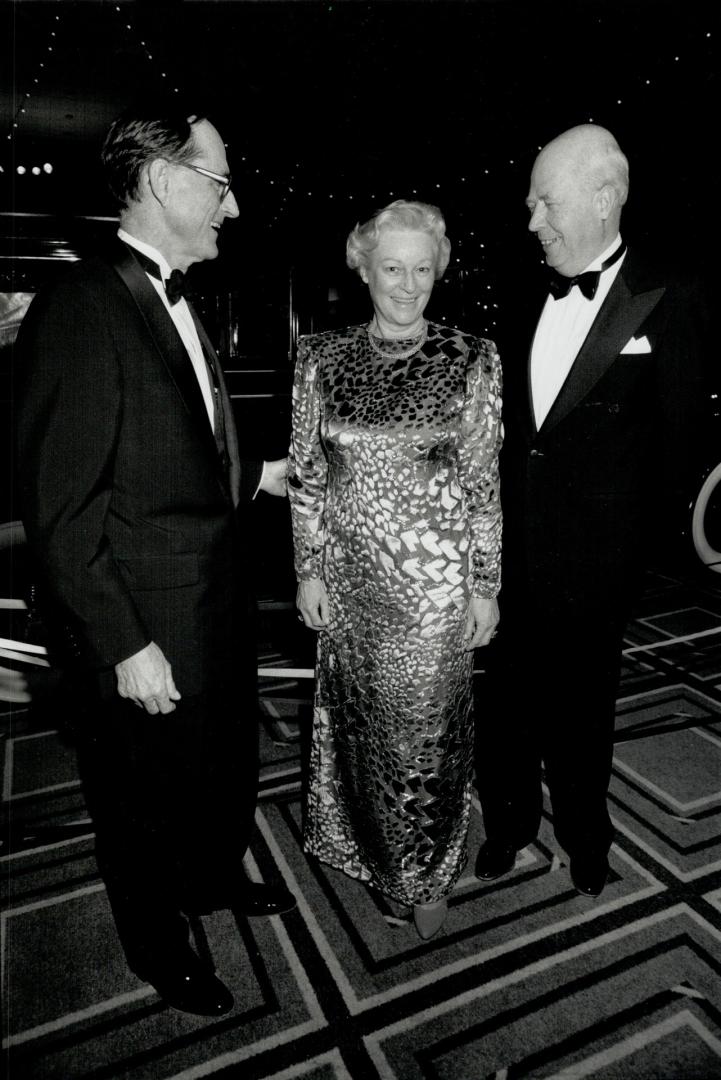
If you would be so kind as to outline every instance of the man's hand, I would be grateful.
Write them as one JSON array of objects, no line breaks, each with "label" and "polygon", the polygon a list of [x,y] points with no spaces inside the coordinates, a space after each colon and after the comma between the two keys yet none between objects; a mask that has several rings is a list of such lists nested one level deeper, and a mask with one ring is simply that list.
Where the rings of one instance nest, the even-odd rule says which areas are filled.
[{"label": "man's hand", "polygon": [[298,586],[296,604],[300,613],[300,617],[307,627],[319,631],[324,629],[328,624],[329,612],[328,598],[326,588],[321,578],[301,581]]},{"label": "man's hand", "polygon": [[286,483],[287,475],[287,458],[277,459],[277,460],[264,462],[263,473],[259,489],[276,496],[283,497],[287,496],[287,487]]},{"label": "man's hand", "polygon": [[159,713],[168,714],[176,709],[174,702],[180,700],[181,696],[174,683],[171,666],[167,661],[162,651],[155,643],[151,642],[136,654],[115,665],[118,692],[121,697],[129,699],[153,715]]},{"label": "man's hand", "polygon": [[471,597],[469,605],[464,632],[464,639],[465,647],[469,650],[484,646],[489,643],[499,621],[499,611],[496,599],[476,598]]}]

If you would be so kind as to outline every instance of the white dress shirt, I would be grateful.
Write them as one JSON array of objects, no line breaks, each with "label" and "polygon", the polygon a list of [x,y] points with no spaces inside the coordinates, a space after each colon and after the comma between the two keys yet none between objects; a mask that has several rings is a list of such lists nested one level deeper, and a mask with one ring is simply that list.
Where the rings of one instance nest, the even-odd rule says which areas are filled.
[{"label": "white dress shirt", "polygon": [[[625,254],[601,274],[595,296],[589,301],[575,284],[564,298],[556,299],[549,295],[538,322],[531,350],[531,386],[532,400],[537,430],[541,427],[556,398],[625,258]],[[596,270],[621,245],[621,238],[619,233],[611,244],[583,270]]]},{"label": "white dress shirt", "polygon": [[147,275],[171,317],[186,348],[199,384],[208,415],[211,427],[214,431],[214,401],[208,368],[196,328],[186,300],[182,297],[175,305],[170,305],[165,290],[165,284],[172,271],[165,259],[159,251],[148,244],[130,235],[121,228],[116,235],[128,245],[138,250],[157,263],[162,277],[162,281],[150,274]]}]

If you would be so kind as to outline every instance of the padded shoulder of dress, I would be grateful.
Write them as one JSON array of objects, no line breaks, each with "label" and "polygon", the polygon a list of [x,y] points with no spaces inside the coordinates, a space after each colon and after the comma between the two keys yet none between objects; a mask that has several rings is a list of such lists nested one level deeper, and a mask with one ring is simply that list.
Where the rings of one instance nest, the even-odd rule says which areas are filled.
[{"label": "padded shoulder of dress", "polygon": [[306,351],[315,351],[319,350],[325,352],[349,347],[359,342],[366,331],[364,326],[352,326],[338,330],[331,330],[315,334],[303,335],[299,340],[299,347]]},{"label": "padded shoulder of dress", "polygon": [[484,338],[457,328],[429,322],[429,338],[436,336],[442,339],[453,341],[458,345],[469,351],[473,350],[482,354],[493,356],[497,351],[495,343],[490,339]]}]

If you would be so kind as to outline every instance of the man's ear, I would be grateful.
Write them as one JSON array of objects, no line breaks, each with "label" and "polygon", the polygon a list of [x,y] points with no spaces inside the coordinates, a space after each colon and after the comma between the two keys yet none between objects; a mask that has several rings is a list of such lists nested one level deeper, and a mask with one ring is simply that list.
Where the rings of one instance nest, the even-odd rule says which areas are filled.
[{"label": "man's ear", "polygon": [[147,184],[149,190],[151,194],[161,205],[165,206],[168,200],[170,191],[170,182],[171,178],[168,163],[161,157],[150,162],[146,170]]},{"label": "man's ear", "polygon": [[601,219],[606,220],[610,216],[617,203],[618,196],[616,191],[611,184],[606,184],[596,193],[595,198],[596,203]]}]

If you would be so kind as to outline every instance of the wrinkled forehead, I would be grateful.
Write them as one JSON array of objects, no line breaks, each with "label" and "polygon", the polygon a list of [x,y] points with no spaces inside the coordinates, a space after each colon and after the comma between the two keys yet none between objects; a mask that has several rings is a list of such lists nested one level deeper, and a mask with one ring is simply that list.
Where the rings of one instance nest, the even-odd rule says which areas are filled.
[{"label": "wrinkled forehead", "polygon": [[556,164],[538,161],[532,170],[527,201],[534,201],[551,199],[555,201],[565,197],[573,187],[570,175]]},{"label": "wrinkled forehead", "polygon": [[406,229],[390,226],[379,230],[377,246],[370,253],[373,258],[380,259],[389,257],[423,259],[436,259],[438,248],[436,240],[431,234],[423,230],[413,229]]},{"label": "wrinkled forehead", "polygon": [[204,119],[192,123],[191,128],[194,143],[197,150],[198,162],[211,171],[221,174],[228,171],[227,155],[223,141],[218,131],[210,121]]}]

